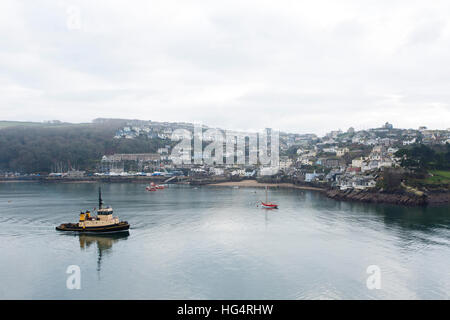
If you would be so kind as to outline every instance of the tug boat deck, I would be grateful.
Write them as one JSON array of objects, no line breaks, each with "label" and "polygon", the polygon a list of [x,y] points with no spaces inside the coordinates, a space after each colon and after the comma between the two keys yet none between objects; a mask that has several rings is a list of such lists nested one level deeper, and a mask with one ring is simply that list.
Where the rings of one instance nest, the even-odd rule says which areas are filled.
[{"label": "tug boat deck", "polygon": [[78,223],[66,223],[56,227],[56,230],[61,231],[65,231],[86,232],[111,232],[124,231],[128,230],[130,226],[129,225],[127,221],[123,221],[116,224],[101,226],[80,227]]}]

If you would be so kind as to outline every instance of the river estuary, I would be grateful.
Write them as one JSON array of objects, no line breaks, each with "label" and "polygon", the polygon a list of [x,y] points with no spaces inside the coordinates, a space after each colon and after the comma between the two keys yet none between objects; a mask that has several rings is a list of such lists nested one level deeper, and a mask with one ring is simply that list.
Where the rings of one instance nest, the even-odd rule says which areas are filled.
[{"label": "river estuary", "polygon": [[[79,211],[97,207],[97,184],[81,184],[2,183],[0,189],[0,299],[450,299],[450,207],[408,207],[342,202],[329,199],[315,191],[282,189],[270,190],[270,199],[280,205],[279,210],[265,210],[255,204],[264,197],[264,190],[253,188],[171,186],[156,192],[146,192],[144,184],[102,184],[104,202],[113,207],[116,215],[132,224],[128,234],[92,235],[77,235],[57,232],[54,227],[62,222],[77,222]],[[81,289],[68,290],[66,269],[73,264],[80,267]],[[368,277],[367,268],[374,265],[380,269],[380,289],[368,289],[366,282]]]}]

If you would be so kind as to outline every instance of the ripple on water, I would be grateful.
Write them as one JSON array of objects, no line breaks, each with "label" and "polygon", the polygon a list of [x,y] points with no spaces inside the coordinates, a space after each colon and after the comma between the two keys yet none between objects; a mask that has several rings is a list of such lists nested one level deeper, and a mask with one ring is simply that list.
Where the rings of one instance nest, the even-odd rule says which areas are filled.
[{"label": "ripple on water", "polygon": [[[71,264],[81,265],[86,280],[82,298],[96,298],[101,291],[104,298],[118,298],[117,292],[121,292],[120,298],[307,299],[448,298],[450,276],[447,271],[450,253],[450,221],[447,208],[410,208],[337,202],[310,191],[271,190],[271,199],[280,203],[280,210],[269,212],[256,207],[255,203],[263,196],[263,191],[256,189],[208,188],[173,187],[151,195],[138,185],[128,184],[104,184],[103,189],[104,200],[113,207],[117,215],[131,224],[129,236],[119,240],[109,236],[100,237],[94,236],[64,235],[55,231],[54,226],[76,220],[80,211],[96,206],[96,185],[51,185],[23,184],[12,186],[1,184],[0,189],[0,274],[8,274],[1,284],[11,288],[9,294],[0,298],[71,298],[60,287],[65,284],[65,268]],[[379,265],[382,272],[382,290],[368,290],[366,286],[367,267],[373,264]]]}]

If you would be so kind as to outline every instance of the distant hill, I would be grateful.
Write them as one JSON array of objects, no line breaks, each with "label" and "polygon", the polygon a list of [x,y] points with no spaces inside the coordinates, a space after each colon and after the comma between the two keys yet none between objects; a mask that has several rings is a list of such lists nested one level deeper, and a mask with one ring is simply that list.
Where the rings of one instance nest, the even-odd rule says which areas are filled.
[{"label": "distant hill", "polygon": [[94,170],[99,161],[104,154],[154,152],[160,147],[164,146],[167,142],[160,139],[152,139],[145,137],[140,137],[136,139],[114,139],[115,131],[127,124],[127,120],[117,119],[97,119],[91,123],[76,124],[55,122],[49,123],[0,121],[0,171],[6,171],[27,173],[38,172],[51,172],[58,168],[66,169],[70,166],[74,168],[85,170]]}]

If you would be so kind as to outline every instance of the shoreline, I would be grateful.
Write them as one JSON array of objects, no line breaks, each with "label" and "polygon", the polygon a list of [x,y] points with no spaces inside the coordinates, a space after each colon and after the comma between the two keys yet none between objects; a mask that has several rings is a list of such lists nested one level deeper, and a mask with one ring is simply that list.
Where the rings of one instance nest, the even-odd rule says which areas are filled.
[{"label": "shoreline", "polygon": [[281,188],[292,189],[307,190],[324,192],[327,190],[323,188],[306,186],[296,185],[292,183],[261,183],[255,180],[243,180],[241,181],[232,181],[216,183],[207,184],[206,186],[229,187],[244,187],[242,188],[251,187],[264,188],[266,185],[270,187]]},{"label": "shoreline", "polygon": [[292,183],[264,183],[253,180],[243,180],[241,181],[232,181],[208,184],[205,186],[224,187],[236,187],[249,188],[253,187],[260,188],[264,188],[266,185],[273,188],[279,188],[305,190],[318,191],[322,193],[328,198],[337,201],[353,202],[379,204],[390,204],[404,206],[445,206],[450,204],[450,192],[443,193],[431,194],[420,197],[416,195],[408,194],[389,194],[377,192],[372,192],[365,190],[350,190],[346,191],[308,186],[296,185]]},{"label": "shoreline", "polygon": [[[330,199],[338,201],[367,203],[378,204],[391,204],[405,206],[446,206],[450,204],[450,192],[432,192],[420,196],[408,193],[397,194],[377,192],[366,190],[347,190],[345,191],[323,187],[300,185],[288,182],[258,182],[257,180],[249,179],[251,180],[231,181],[198,181],[195,184],[186,180],[172,183],[176,185],[189,184],[193,186],[199,185],[203,186],[220,187],[247,188],[263,188],[267,186],[274,188],[305,190],[320,192]],[[164,182],[165,178],[159,177],[111,177],[105,178],[93,177],[80,179],[75,178],[69,179],[52,178],[28,179],[1,179],[0,184],[15,183],[55,183],[70,184],[117,183],[146,183],[153,182],[160,183]]]},{"label": "shoreline", "polygon": [[71,178],[36,177],[30,178],[0,178],[0,183],[61,183],[65,184],[72,183],[139,183],[156,182],[161,183],[167,180],[167,177],[155,176],[148,177],[130,176],[125,177],[117,176],[113,176],[109,177],[93,177]]}]

